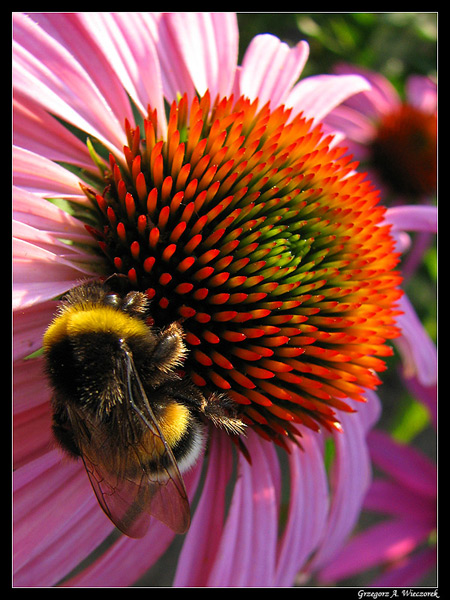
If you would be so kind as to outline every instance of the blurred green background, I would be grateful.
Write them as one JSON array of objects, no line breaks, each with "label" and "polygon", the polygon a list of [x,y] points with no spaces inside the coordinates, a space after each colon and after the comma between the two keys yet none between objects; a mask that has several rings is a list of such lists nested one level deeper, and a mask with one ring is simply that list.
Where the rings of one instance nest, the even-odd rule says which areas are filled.
[{"label": "blurred green background", "polygon": [[310,56],[302,76],[331,72],[334,64],[339,61],[346,61],[378,71],[387,76],[398,89],[402,90],[404,81],[409,74],[417,73],[434,77],[436,73],[437,55],[437,13],[416,13],[399,12],[395,13],[238,13],[240,36],[240,62],[245,49],[253,37],[260,33],[272,33],[292,46],[302,39],[307,40],[310,46]]}]

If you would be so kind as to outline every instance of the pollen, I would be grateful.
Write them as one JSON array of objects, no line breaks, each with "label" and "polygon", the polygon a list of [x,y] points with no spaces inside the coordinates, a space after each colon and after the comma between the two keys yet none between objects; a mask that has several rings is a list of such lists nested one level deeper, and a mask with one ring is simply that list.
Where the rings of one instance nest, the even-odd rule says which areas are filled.
[{"label": "pollen", "polygon": [[339,411],[354,411],[349,401],[365,402],[364,390],[375,388],[380,382],[376,373],[385,369],[383,359],[391,354],[390,340],[399,334],[395,323],[400,280],[396,267],[398,258],[377,192],[344,151],[320,128],[285,107],[259,106],[257,100],[229,97],[212,102],[208,93],[189,102],[185,95],[171,105],[164,139],[158,139],[158,116],[150,107],[142,126],[126,124],[127,142],[123,157],[110,156],[106,188],[101,192],[85,188],[85,193],[97,207],[98,225],[94,233],[112,271],[127,275],[135,289],[147,292],[155,325],[162,328],[176,320],[182,324],[189,353],[184,365],[186,375],[206,392],[226,393],[239,404],[245,422],[262,436],[284,445],[287,438],[301,434],[301,428],[339,430]]}]

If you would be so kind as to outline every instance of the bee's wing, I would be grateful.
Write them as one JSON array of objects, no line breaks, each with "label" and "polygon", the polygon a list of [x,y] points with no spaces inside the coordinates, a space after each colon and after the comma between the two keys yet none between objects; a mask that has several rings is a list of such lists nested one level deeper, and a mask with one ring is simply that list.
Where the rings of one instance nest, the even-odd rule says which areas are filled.
[{"label": "bee's wing", "polygon": [[[131,478],[125,474],[132,470],[136,471],[136,461],[130,460],[129,455],[122,457],[122,463],[118,469],[118,473],[112,472],[111,468],[105,465],[103,460],[98,458],[98,453],[90,447],[82,449],[82,458],[93,489],[100,505],[106,514],[119,530],[131,537],[139,538],[146,534],[152,516],[164,523],[177,533],[185,533],[189,527],[190,521],[190,510],[186,492],[175,464],[176,472],[168,468],[164,471],[152,472],[146,467],[142,456],[140,470]],[[141,451],[135,448],[136,455]]]},{"label": "bee's wing", "polygon": [[150,518],[149,514],[144,511],[145,502],[144,500],[145,492],[141,491],[140,486],[123,478],[116,479],[114,475],[105,470],[104,465],[97,464],[99,459],[95,458],[95,463],[89,456],[89,451],[83,450],[82,458],[93,489],[100,505],[104,512],[117,528],[130,537],[137,538],[143,537],[148,529]]},{"label": "bee's wing", "polygon": [[117,440],[117,451],[111,451],[111,440],[107,440],[104,430],[87,421],[84,414],[83,428],[85,432],[78,431],[77,437],[80,447],[83,461],[93,489],[101,507],[117,528],[130,537],[141,537],[146,534],[151,515],[164,523],[177,533],[185,533],[190,526],[190,509],[186,490],[174,456],[159,427],[144,391],[130,354],[126,353],[123,366],[129,406],[123,410],[123,420],[128,419],[127,428],[134,428],[131,410],[138,414],[146,429],[145,436],[136,436],[137,442],[129,444],[128,448],[119,448],[120,440]]}]

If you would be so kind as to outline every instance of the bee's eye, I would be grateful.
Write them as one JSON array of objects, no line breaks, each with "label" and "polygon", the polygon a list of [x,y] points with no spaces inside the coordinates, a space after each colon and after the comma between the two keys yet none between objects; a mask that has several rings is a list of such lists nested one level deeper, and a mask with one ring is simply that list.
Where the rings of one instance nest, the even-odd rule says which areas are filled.
[{"label": "bee's eye", "polygon": [[121,305],[122,301],[121,297],[117,294],[113,293],[110,293],[106,295],[104,299],[104,303],[115,308],[119,308]]}]

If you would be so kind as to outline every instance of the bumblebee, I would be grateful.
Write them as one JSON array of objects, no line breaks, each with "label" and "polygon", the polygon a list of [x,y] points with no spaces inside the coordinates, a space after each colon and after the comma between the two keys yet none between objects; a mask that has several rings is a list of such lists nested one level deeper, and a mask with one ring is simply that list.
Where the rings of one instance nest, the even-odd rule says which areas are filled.
[{"label": "bumblebee", "polygon": [[114,286],[115,276],[103,282],[87,282],[73,289],[64,298],[53,321],[44,335],[43,342],[47,374],[52,390],[53,434],[58,445],[70,456],[82,460],[100,506],[117,528],[130,537],[143,537],[153,516],[178,533],[186,533],[190,523],[189,502],[181,474],[195,463],[205,445],[205,422],[209,421],[233,435],[243,434],[245,426],[238,415],[235,404],[224,394],[207,394],[179,373],[187,353],[182,325],[176,321],[162,329],[151,326],[149,301],[145,293],[136,291],[126,292]]}]

